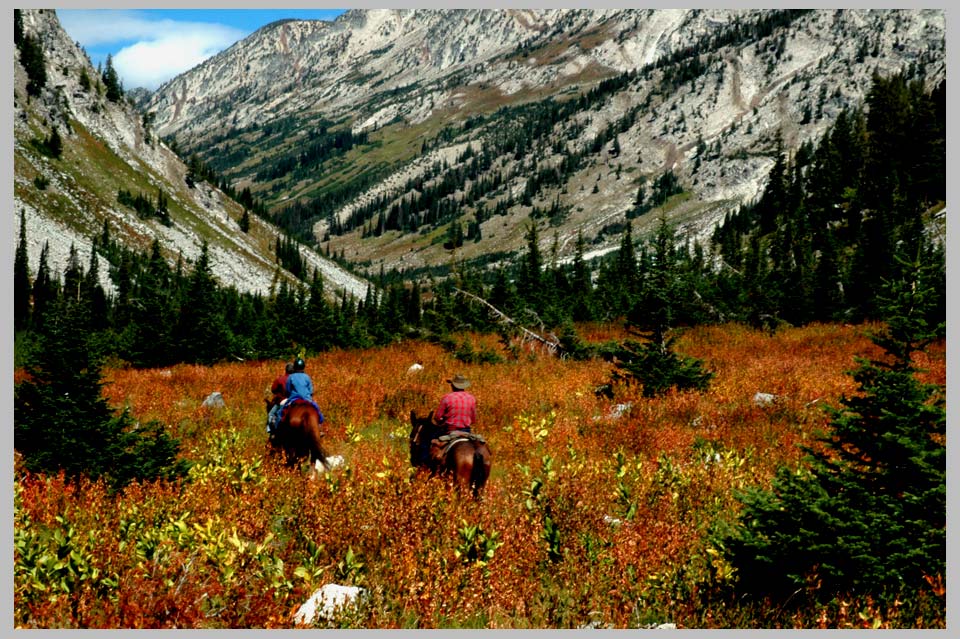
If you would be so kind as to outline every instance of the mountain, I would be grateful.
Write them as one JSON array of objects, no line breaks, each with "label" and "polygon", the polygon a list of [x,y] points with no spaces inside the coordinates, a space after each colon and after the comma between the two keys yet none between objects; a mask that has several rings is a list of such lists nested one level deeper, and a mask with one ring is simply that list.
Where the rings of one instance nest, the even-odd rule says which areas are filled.
[{"label": "mountain", "polygon": [[929,88],[945,79],[945,16],[943,10],[501,10],[415,10],[350,10],[332,22],[287,20],[269,25],[164,85],[140,103],[158,134],[200,157],[239,189],[248,188],[266,204],[274,221],[305,241],[367,269],[369,275],[396,268],[413,277],[446,269],[456,259],[484,265],[514,258],[525,249],[525,228],[537,223],[542,247],[568,260],[581,233],[592,257],[615,249],[628,222],[636,237],[650,231],[662,213],[676,226],[681,238],[704,241],[725,215],[758,198],[781,151],[792,157],[804,144],[818,141],[843,110],[862,108],[874,75],[910,74],[923,77]]},{"label": "mountain", "polygon": [[[48,262],[53,274],[62,273],[73,247],[84,267],[89,264],[94,237],[100,237],[106,223],[111,239],[128,248],[145,252],[156,238],[170,263],[195,261],[205,240],[209,246],[211,270],[220,283],[242,291],[268,293],[280,277],[292,280],[294,276],[278,267],[275,246],[283,231],[251,214],[247,233],[239,227],[245,208],[217,187],[200,178],[188,185],[188,167],[160,138],[152,122],[121,96],[112,100],[108,86],[82,50],[69,38],[52,10],[22,10],[22,34],[38,45],[40,53],[26,57],[15,48],[14,82],[14,204],[11,228],[16,229],[24,213],[30,266],[35,273],[43,245],[48,245]],[[332,291],[342,290],[361,298],[369,285],[305,246],[300,253],[309,270],[319,269]],[[110,265],[100,255],[98,269],[103,287],[114,290],[109,277]],[[58,156],[50,150],[48,142],[56,136],[63,151]],[[29,87],[33,73],[46,78],[39,88]]]}]

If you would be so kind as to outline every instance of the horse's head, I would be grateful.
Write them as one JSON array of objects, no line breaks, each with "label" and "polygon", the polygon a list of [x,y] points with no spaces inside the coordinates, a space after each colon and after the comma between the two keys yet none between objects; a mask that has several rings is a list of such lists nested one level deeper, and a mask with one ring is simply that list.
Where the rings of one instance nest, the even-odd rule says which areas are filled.
[{"label": "horse's head", "polygon": [[433,427],[432,418],[433,410],[425,417],[418,417],[415,410],[411,410],[410,416],[411,422],[411,429],[409,437],[411,445],[419,444],[425,438],[429,438]]},{"label": "horse's head", "polygon": [[410,416],[411,420],[411,429],[409,437],[411,463],[415,466],[419,465],[423,463],[423,450],[425,443],[429,441],[432,436],[434,426],[432,422],[433,410],[425,417],[418,417],[415,410],[411,410]]}]

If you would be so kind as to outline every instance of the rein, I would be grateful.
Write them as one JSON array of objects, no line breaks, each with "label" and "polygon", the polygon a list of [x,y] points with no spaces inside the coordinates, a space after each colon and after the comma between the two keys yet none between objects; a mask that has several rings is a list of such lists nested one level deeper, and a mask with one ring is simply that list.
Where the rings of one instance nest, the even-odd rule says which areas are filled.
[{"label": "rein", "polygon": [[420,439],[419,441],[420,434],[423,428],[424,424],[425,423],[421,422],[418,427],[415,433],[414,432],[413,440],[418,443],[419,443]]}]

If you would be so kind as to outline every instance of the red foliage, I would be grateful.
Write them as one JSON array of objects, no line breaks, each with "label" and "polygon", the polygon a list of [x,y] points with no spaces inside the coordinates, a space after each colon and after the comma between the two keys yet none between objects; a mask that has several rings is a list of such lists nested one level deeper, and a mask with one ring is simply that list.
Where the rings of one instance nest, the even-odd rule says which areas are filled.
[{"label": "red foliage", "polygon": [[[283,362],[270,361],[146,370],[105,370],[107,400],[114,406],[128,406],[136,419],[162,421],[181,442],[183,457],[195,463],[187,482],[134,485],[114,496],[99,482],[67,483],[63,477],[35,476],[16,467],[18,533],[44,552],[55,552],[54,533],[73,526],[72,550],[100,573],[56,597],[37,593],[27,572],[28,545],[15,552],[15,620],[22,627],[211,628],[290,627],[298,605],[323,583],[355,583],[371,591],[370,604],[344,624],[365,627],[563,627],[585,623],[596,615],[619,627],[636,624],[641,601],[695,624],[725,616],[696,609],[692,594],[709,561],[704,550],[710,524],[737,512],[731,488],[767,483],[778,465],[795,463],[800,456],[798,445],[829,423],[822,408],[857,390],[846,372],[855,366],[854,356],[879,356],[862,327],[815,325],[770,335],[740,326],[699,327],[680,336],[677,351],[701,359],[716,375],[708,391],[643,398],[636,389],[618,388],[615,400],[596,397],[593,390],[610,377],[611,364],[601,361],[576,362],[529,354],[497,364],[463,364],[432,343],[407,343],[363,351],[334,351],[309,357],[307,365],[323,415],[329,451],[346,462],[314,482],[266,455],[263,399]],[[470,379],[480,408],[478,431],[486,437],[495,455],[493,473],[482,503],[456,497],[442,480],[413,474],[408,459],[409,410],[428,413],[447,389],[446,379],[458,371]],[[926,382],[945,383],[945,343],[917,357]],[[485,563],[462,559],[471,530],[482,532],[494,551]],[[583,326],[581,336],[595,342],[625,338],[619,325]],[[207,410],[200,405],[210,392],[221,391],[227,407]],[[548,516],[562,558],[549,556]],[[753,402],[758,391],[777,396],[770,406]],[[801,620],[783,620],[784,625],[815,625],[815,613]],[[473,342],[497,348],[490,337],[471,335]],[[406,370],[417,359],[425,368],[414,376]],[[617,418],[613,405],[629,404]]]}]

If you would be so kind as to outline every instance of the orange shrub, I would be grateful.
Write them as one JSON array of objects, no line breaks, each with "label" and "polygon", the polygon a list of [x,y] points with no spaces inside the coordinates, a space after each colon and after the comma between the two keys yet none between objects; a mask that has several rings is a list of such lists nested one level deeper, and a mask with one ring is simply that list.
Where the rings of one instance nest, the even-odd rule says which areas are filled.
[{"label": "orange shrub", "polygon": [[[619,386],[614,400],[597,397],[593,389],[610,379],[610,363],[565,361],[531,352],[494,364],[463,364],[435,344],[410,342],[361,351],[332,351],[308,357],[307,365],[323,415],[329,452],[344,457],[344,464],[314,481],[266,452],[264,398],[283,361],[235,362],[209,367],[185,365],[149,370],[105,370],[107,401],[128,408],[138,420],[161,420],[181,442],[183,456],[194,464],[184,482],[134,485],[113,496],[98,482],[66,483],[62,477],[36,476],[16,467],[15,623],[23,627],[239,628],[293,626],[292,613],[324,583],[358,584],[369,591],[367,605],[333,623],[356,627],[574,627],[594,621],[622,628],[655,620],[691,626],[721,626],[732,618],[730,610],[701,610],[696,592],[719,587],[707,536],[711,525],[734,517],[739,507],[732,490],[767,483],[779,464],[796,465],[803,444],[830,423],[823,407],[856,390],[846,371],[855,367],[854,357],[878,355],[863,326],[815,325],[768,334],[733,325],[691,328],[679,337],[677,351],[698,358],[716,375],[708,391],[643,398],[636,388]],[[455,372],[469,377],[480,408],[478,431],[486,437],[494,453],[492,478],[480,503],[455,495],[446,482],[409,469],[409,410],[424,414],[434,408]],[[941,384],[945,381],[945,345],[940,342],[919,358],[925,380]],[[834,611],[817,611],[775,622],[787,626],[810,626],[850,617]],[[594,342],[624,339],[620,325],[583,326],[581,336]],[[465,558],[469,543],[485,543],[492,553],[484,562]],[[73,551],[76,564],[61,568],[42,558]],[[223,394],[225,409],[206,409],[201,403],[214,390]],[[467,335],[474,343],[499,349],[495,337]],[[776,395],[769,406],[753,401],[757,392]],[[407,367],[418,359],[424,370],[408,376]],[[50,594],[55,579],[74,585]]]}]

